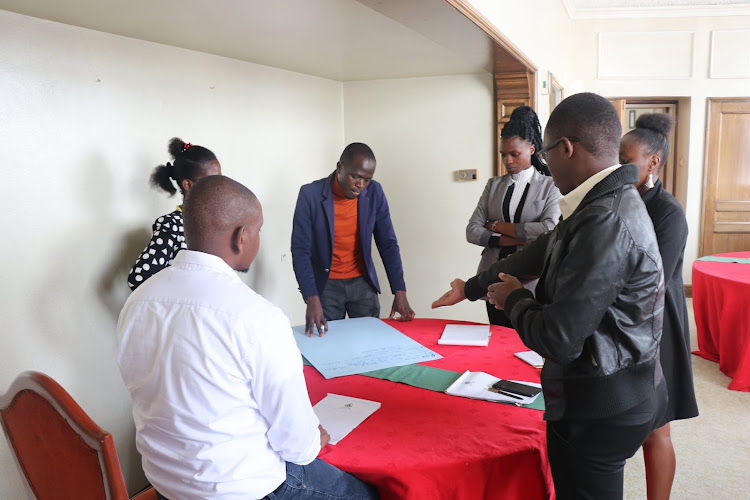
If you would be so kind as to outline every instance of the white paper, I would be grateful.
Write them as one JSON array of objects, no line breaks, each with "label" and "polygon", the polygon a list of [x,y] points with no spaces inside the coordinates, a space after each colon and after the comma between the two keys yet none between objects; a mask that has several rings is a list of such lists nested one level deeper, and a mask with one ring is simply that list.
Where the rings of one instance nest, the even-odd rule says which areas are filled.
[{"label": "white paper", "polygon": [[533,351],[525,351],[516,353],[514,355],[532,366],[536,368],[541,368],[544,363],[544,358],[537,353]]},{"label": "white paper", "polygon": [[316,334],[312,338],[304,335],[305,325],[293,327],[294,337],[298,347],[304,357],[327,379],[381,369],[439,359],[443,357],[429,349],[377,318],[365,317],[361,318],[328,321],[329,330],[322,338]]},{"label": "white paper", "polygon": [[441,338],[438,340],[438,344],[450,345],[488,346],[491,334],[489,325],[473,325],[447,324],[444,328]]},{"label": "white paper", "polygon": [[[501,379],[483,372],[471,372],[467,370],[464,374],[451,385],[446,391],[447,394],[456,396],[521,405],[527,405],[533,402],[537,398],[539,394],[529,397],[519,395],[515,397],[491,391],[488,388]],[[523,381],[516,381],[534,387],[541,387],[541,384]]]},{"label": "white paper", "polygon": [[313,408],[323,428],[331,435],[330,444],[336,444],[372,414],[381,407],[381,403],[362,399],[328,393],[328,395],[316,404]]}]

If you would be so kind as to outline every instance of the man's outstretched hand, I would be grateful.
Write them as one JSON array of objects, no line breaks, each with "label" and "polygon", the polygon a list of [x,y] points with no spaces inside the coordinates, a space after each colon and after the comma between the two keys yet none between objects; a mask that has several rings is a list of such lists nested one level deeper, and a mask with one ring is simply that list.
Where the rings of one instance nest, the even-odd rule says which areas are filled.
[{"label": "man's outstretched hand", "polygon": [[454,305],[466,299],[464,291],[465,283],[462,279],[455,279],[450,283],[451,289],[438,299],[432,303],[432,308],[434,309],[438,307]]}]

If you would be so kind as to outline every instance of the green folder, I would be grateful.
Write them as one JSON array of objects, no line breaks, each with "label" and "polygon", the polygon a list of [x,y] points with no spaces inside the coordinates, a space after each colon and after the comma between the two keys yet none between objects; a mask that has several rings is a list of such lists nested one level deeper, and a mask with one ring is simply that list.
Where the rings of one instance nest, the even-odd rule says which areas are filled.
[{"label": "green folder", "polygon": [[750,258],[725,257],[717,256],[705,256],[698,259],[697,260],[701,261],[718,262],[733,263],[750,264]]},{"label": "green folder", "polygon": [[[449,386],[459,378],[462,374],[457,372],[416,364],[411,364],[397,367],[388,368],[361,373],[360,375],[402,383],[415,387],[440,392],[445,392]],[[520,406],[542,411],[546,410],[542,393],[530,404]],[[303,361],[306,365],[310,364],[303,356]]]}]

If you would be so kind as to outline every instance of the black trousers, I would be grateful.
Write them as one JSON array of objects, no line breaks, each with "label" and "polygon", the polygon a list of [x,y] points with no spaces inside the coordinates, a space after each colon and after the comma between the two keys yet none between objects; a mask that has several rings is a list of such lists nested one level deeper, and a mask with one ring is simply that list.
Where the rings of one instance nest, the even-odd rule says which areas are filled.
[{"label": "black trousers", "polygon": [[623,500],[624,465],[627,459],[633,456],[645,440],[657,426],[666,407],[666,383],[662,380],[654,396],[622,414],[607,419],[547,421],[547,449],[557,500]]},{"label": "black trousers", "polygon": [[504,310],[495,309],[495,305],[488,302],[486,302],[487,311],[488,315],[489,323],[493,325],[497,325],[506,327],[513,328],[512,324],[510,320],[506,315]]}]

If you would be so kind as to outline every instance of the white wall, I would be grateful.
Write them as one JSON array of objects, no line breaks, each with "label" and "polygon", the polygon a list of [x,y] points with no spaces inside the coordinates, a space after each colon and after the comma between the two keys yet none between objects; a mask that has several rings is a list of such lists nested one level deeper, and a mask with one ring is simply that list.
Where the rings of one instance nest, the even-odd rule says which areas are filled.
[{"label": "white wall", "polygon": [[[487,181],[492,175],[494,140],[494,103],[491,74],[354,82],[344,83],[345,134],[346,142],[364,141],[372,147],[377,159],[376,180],[382,183],[388,199],[404,265],[408,299],[417,316],[450,318],[487,322],[484,303],[468,303],[432,311],[429,304],[449,288],[450,281],[458,276],[464,279],[474,276],[480,258],[481,248],[465,242],[465,227]],[[376,257],[381,285],[381,316],[388,316],[393,300],[382,265]],[[455,170],[477,168],[480,177],[475,181],[456,181]]]},{"label": "white wall", "polygon": [[[223,163],[224,172],[255,190],[264,207],[265,222],[260,255],[247,280],[261,293],[284,308],[294,322],[303,322],[304,310],[288,257],[292,215],[299,185],[331,172],[344,144],[342,90],[341,83],[171,47],[124,38],[0,11],[0,159],[4,175],[0,183],[2,287],[0,293],[1,342],[0,393],[4,392],[18,372],[31,369],[43,371],[59,381],[98,424],[113,434],[131,493],[145,484],[133,443],[134,432],[128,397],[115,363],[115,322],[128,291],[125,277],[140,248],[148,241],[150,225],[158,215],[171,211],[178,202],[148,188],[147,180],[153,166],[168,160],[166,141],[173,135],[211,148]],[[0,498],[24,498],[24,492],[4,439],[0,439]]]},{"label": "white wall", "polygon": [[[573,37],[573,22],[569,19],[561,0],[528,0],[522,1],[468,0],[484,16],[524,54],[538,67],[538,83],[550,70],[565,88],[569,88],[571,81],[578,78],[572,72],[573,58],[578,56],[572,49]],[[537,110],[543,126],[549,114],[549,95],[537,95]]]},{"label": "white wall", "polygon": [[[718,79],[709,79],[709,67],[712,30],[727,30],[748,29],[750,25],[750,16],[727,17],[594,20],[574,20],[574,51],[576,55],[572,73],[575,78],[583,80],[586,90],[610,97],[646,97],[651,96],[690,97],[690,106],[683,109],[682,99],[680,113],[689,113],[690,119],[687,167],[687,199],[685,208],[690,232],[686,248],[683,275],[686,285],[692,282],[692,263],[698,257],[702,196],[707,97],[750,97],[750,78]],[[649,33],[683,31],[694,32],[693,77],[678,79],[604,79],[597,79],[598,33],[629,32],[642,32],[632,38],[648,39]],[[642,61],[623,61],[623,67],[637,67]]]}]

